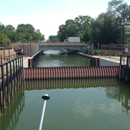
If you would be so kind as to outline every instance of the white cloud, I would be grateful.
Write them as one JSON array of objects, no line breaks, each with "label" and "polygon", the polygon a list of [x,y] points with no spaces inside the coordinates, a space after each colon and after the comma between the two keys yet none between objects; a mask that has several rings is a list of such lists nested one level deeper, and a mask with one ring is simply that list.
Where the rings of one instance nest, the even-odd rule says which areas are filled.
[{"label": "white cloud", "polygon": [[84,101],[82,99],[78,99],[75,104],[75,108],[74,106],[73,112],[77,113],[76,114],[77,117],[79,113],[79,115],[82,114],[82,116],[88,117],[87,118],[92,116],[93,115],[94,107],[94,103],[93,102],[85,103],[83,104],[82,102]]},{"label": "white cloud", "polygon": [[108,102],[105,103],[101,102],[101,104],[97,102],[97,101],[93,99],[92,101],[84,100],[84,97],[81,97],[76,100],[74,109],[72,110],[78,117],[78,114],[83,114],[81,115],[87,118],[93,116],[93,115],[95,112],[96,111],[106,114],[112,115],[116,115],[122,113],[121,104],[118,102],[112,102],[108,103]]},{"label": "white cloud", "polygon": [[121,113],[122,112],[121,109],[121,104],[120,104],[117,102],[113,102],[109,104],[103,103],[105,104],[100,104],[98,108],[97,106],[97,109],[107,114],[111,114],[115,115]]},{"label": "white cloud", "polygon": [[46,36],[46,40],[47,39],[49,35],[56,35],[58,30],[58,28],[61,24],[65,24],[65,21],[69,18],[73,18],[73,14],[70,14],[69,16],[66,14],[67,12],[56,14],[58,13],[51,13],[49,12],[45,14],[40,12],[38,12],[38,13],[26,15],[20,17],[18,16],[13,15],[5,19],[2,19],[2,23],[14,25],[13,26],[16,28],[18,24],[22,24],[20,23],[26,24],[28,23],[33,25],[35,29],[40,29],[41,33],[42,33]]}]

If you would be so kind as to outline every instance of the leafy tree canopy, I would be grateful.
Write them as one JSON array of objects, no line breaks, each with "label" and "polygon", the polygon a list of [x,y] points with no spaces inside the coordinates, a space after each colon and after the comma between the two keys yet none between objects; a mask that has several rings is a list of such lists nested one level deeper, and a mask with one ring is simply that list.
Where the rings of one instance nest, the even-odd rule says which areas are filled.
[{"label": "leafy tree canopy", "polygon": [[7,25],[5,26],[2,24],[0,24],[0,42],[5,45],[9,44],[9,42],[18,42],[16,41],[26,42],[30,41],[31,42],[38,42],[40,40],[45,40],[43,33],[42,35],[39,29],[35,30],[35,28],[30,24],[19,24],[16,29],[11,25]]}]

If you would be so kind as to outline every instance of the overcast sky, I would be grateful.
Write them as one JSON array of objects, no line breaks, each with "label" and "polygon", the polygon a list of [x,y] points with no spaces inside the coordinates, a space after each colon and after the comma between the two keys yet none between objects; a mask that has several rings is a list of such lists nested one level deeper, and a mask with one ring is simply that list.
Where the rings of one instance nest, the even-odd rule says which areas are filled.
[{"label": "overcast sky", "polygon": [[[16,28],[18,24],[31,24],[36,29],[40,29],[41,33],[44,34],[46,39],[47,39],[49,35],[56,35],[58,30],[58,28],[61,24],[65,24],[65,21],[69,19],[74,19],[74,18],[79,16],[80,15],[88,15],[94,18],[96,18],[100,13],[105,12],[106,12],[108,6],[108,2],[110,2],[110,0],[0,0],[0,23],[1,23],[5,25],[11,24],[12,25]],[[130,4],[130,0],[125,0],[125,3],[126,1],[129,6]]]}]

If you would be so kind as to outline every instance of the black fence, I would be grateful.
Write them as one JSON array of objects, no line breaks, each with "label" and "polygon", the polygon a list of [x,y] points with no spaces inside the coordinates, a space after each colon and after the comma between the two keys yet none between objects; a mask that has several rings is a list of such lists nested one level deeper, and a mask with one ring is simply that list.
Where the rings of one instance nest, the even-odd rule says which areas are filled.
[{"label": "black fence", "polygon": [[0,65],[0,112],[4,112],[3,111],[6,107],[6,106],[10,101],[10,100],[14,95],[17,91],[18,90],[21,83],[22,77],[23,59],[23,57],[18,57],[16,58],[11,60]]}]

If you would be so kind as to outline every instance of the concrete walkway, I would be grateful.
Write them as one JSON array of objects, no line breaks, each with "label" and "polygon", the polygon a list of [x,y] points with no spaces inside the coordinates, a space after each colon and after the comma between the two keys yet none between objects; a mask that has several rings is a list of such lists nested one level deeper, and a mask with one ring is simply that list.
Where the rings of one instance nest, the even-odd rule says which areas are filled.
[{"label": "concrete walkway", "polygon": [[27,57],[23,57],[23,61],[24,61],[29,58]]},{"label": "concrete walkway", "polygon": [[100,59],[107,60],[113,62],[120,63],[120,57],[116,56],[93,56],[91,57],[96,57]]},{"label": "concrete walkway", "polygon": [[[120,62],[120,57],[118,56],[104,56],[92,55],[94,56],[86,54],[79,52],[78,53],[78,54],[86,57],[91,58],[89,57],[99,58],[99,65],[102,66],[119,66]],[[126,63],[126,60],[125,61]]]}]

